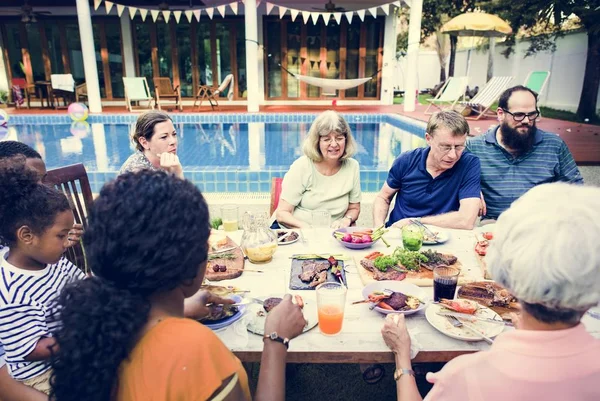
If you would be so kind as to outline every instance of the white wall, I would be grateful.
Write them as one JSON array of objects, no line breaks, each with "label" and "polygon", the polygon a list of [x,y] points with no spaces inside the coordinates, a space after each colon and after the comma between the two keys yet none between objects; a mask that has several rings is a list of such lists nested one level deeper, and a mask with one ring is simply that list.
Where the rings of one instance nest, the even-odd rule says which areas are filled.
[{"label": "white wall", "polygon": [[[501,44],[496,44],[494,63],[494,75],[499,76],[511,75],[515,77],[514,84],[523,84],[529,72],[536,70],[548,70],[552,72],[545,89],[540,98],[540,104],[557,109],[576,111],[583,85],[587,48],[587,34],[583,32],[569,34],[557,40],[557,49],[555,53],[545,52],[524,58],[525,51],[529,45],[528,41],[518,42],[514,52],[507,60],[501,53],[505,50],[505,46]],[[418,88],[423,89],[430,88],[439,82],[439,61],[435,51],[421,50],[419,54],[419,77]],[[469,77],[469,87],[477,86],[482,87],[486,82],[488,51],[479,52],[471,50],[471,67]],[[455,76],[466,75],[468,50],[457,51],[455,65]],[[406,60],[402,59],[395,65],[395,79],[394,88],[402,90],[403,86],[404,73],[406,69]],[[597,107],[600,112],[600,93]]]}]

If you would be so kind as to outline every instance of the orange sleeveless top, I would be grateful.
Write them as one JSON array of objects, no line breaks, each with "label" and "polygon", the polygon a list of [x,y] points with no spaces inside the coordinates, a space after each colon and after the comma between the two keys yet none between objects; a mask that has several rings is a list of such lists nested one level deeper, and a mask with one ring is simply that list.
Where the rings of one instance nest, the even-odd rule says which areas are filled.
[{"label": "orange sleeveless top", "polygon": [[222,384],[224,380],[237,373],[239,382],[245,394],[247,400],[251,400],[246,372],[240,362],[210,329],[191,319],[177,318],[169,318],[160,322],[144,335],[132,351],[130,357],[120,365],[117,394],[117,401],[167,401],[208,400]]}]

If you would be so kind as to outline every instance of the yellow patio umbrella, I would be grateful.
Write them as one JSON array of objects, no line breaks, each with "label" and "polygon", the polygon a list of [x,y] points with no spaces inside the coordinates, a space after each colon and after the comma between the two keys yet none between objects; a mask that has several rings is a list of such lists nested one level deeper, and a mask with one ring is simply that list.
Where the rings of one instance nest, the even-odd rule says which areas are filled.
[{"label": "yellow patio umbrella", "polygon": [[[512,33],[512,29],[507,22],[495,15],[481,12],[468,12],[453,18],[442,26],[441,32],[456,36],[486,37],[490,37],[490,48],[489,53],[487,79],[489,80],[493,74],[493,57],[495,42],[493,38],[506,36]],[[467,76],[469,75],[470,67],[470,49],[468,53],[467,70]]]}]

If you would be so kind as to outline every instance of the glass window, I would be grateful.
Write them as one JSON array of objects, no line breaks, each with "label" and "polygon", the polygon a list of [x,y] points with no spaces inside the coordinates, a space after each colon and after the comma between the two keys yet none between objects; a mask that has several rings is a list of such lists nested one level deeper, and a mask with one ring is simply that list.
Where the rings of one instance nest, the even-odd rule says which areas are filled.
[{"label": "glass window", "polygon": [[[321,23],[319,19],[319,24],[315,25],[310,23],[307,26],[307,41],[308,63],[308,73],[307,75],[315,77],[321,77],[320,68],[321,32]],[[307,85],[308,97],[320,97],[320,88],[309,84]]]},{"label": "glass window", "polygon": [[[352,24],[348,25],[347,30],[347,47],[346,70],[346,79],[354,79],[359,77],[359,61],[360,39],[360,33],[361,23],[354,17]],[[345,90],[345,95],[347,98],[352,97],[358,97],[358,87]]]},{"label": "glass window", "polygon": [[[217,80],[216,84],[220,85],[224,80],[226,76],[232,72],[231,65],[231,60],[230,26],[228,23],[220,22],[216,22],[216,37],[217,55],[216,55],[218,76],[216,76]],[[229,89],[220,93],[220,97],[226,97]]]},{"label": "glass window", "polygon": [[280,21],[268,21],[266,24],[266,28],[265,33],[269,33],[267,41],[267,49],[268,93],[268,97],[282,97],[282,70],[279,66],[281,63],[281,37],[277,34],[280,29]]},{"label": "glass window", "polygon": [[193,71],[192,67],[191,44],[191,26],[183,21],[176,25],[176,32],[178,56],[178,62],[180,82],[181,97],[193,97],[193,82],[192,75]]},{"label": "glass window", "polygon": [[85,77],[81,47],[81,43],[79,33],[79,28],[77,24],[66,24],[65,28],[67,41],[67,48],[71,72],[76,83],[79,84],[85,82]]},{"label": "glass window", "polygon": [[139,72],[140,76],[146,77],[146,78],[151,89],[153,88],[153,80],[152,82],[153,72],[151,54],[151,46],[149,25],[145,23],[135,23],[135,37],[136,53],[138,58]]},{"label": "glass window", "polygon": [[97,67],[99,84],[100,88],[100,94],[102,98],[107,98],[106,91],[105,78],[104,74],[103,65],[101,54],[102,53],[100,24],[94,23],[93,28],[94,46],[96,57],[96,63]]},{"label": "glass window", "polygon": [[236,59],[238,74],[238,98],[247,98],[247,83],[246,60],[246,54],[245,29],[243,24],[237,24],[236,27]]},{"label": "glass window", "polygon": [[[380,30],[380,23],[372,23],[366,25],[366,54],[365,77],[371,76],[377,72],[378,65]],[[367,97],[377,97],[377,80],[369,80],[365,85],[364,96]]]},{"label": "glass window", "polygon": [[123,73],[123,59],[121,49],[121,35],[120,22],[116,21],[105,23],[106,44],[108,55],[109,68],[111,77],[111,85],[113,98],[124,98]]},{"label": "glass window", "polygon": [[159,74],[160,77],[168,77],[172,79],[172,55],[171,51],[170,30],[170,24],[160,23],[156,23],[157,38],[158,52]]},{"label": "glass window", "polygon": [[15,23],[16,24],[5,24],[7,37],[5,38],[4,43],[7,49],[10,62],[11,73],[13,78],[24,78],[26,77],[22,60],[21,44],[19,30],[19,24]]},{"label": "glass window", "polygon": [[[299,19],[293,22],[287,21],[287,68],[291,73],[300,74],[302,61],[300,56],[301,44],[301,23]],[[298,98],[300,95],[300,83],[296,78],[289,74],[287,75],[288,88],[288,98]]]},{"label": "glass window", "polygon": [[340,65],[340,30],[339,25],[336,24],[335,21],[331,21],[327,26],[326,37],[326,46],[327,50],[326,55],[326,78],[336,79],[339,78],[340,73],[339,69]]},{"label": "glass window", "polygon": [[211,52],[210,29],[210,22],[201,22],[197,24],[196,30],[198,53],[198,62],[200,85],[213,85],[212,63]]},{"label": "glass window", "polygon": [[45,25],[45,33],[47,42],[47,46],[48,52],[50,57],[51,69],[52,74],[61,74],[65,73],[64,66],[62,58],[62,49],[60,43],[60,37],[59,30],[57,25],[51,25],[53,26]]},{"label": "glass window", "polygon": [[46,79],[44,64],[42,56],[41,41],[40,33],[38,24],[25,24],[27,34],[27,38],[32,69],[33,71],[33,77],[34,81],[45,81]]}]

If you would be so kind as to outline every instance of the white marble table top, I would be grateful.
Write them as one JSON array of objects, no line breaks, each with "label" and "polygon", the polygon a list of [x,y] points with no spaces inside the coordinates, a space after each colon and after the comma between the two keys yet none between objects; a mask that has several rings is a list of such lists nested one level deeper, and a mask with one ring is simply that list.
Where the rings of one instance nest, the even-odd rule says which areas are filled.
[{"label": "white marble table top", "polygon": [[[271,262],[266,264],[254,264],[246,261],[246,268],[263,270],[264,273],[245,272],[240,278],[213,283],[219,285],[231,285],[250,291],[252,297],[290,294],[298,294],[316,306],[316,295],[314,291],[293,291],[289,289],[289,281],[291,265],[291,254],[322,253],[344,254],[351,258],[346,261],[348,289],[342,332],[336,336],[324,336],[317,327],[303,334],[290,342],[288,362],[325,363],[360,363],[393,362],[393,355],[385,344],[380,333],[384,316],[377,312],[369,310],[369,304],[351,305],[353,301],[361,300],[363,286],[355,266],[363,255],[376,250],[389,253],[401,244],[399,230],[395,229],[384,236],[392,246],[388,248],[380,241],[367,250],[359,251],[346,249],[333,238],[330,229],[303,230],[304,242],[300,240],[293,244],[279,246]],[[489,345],[483,341],[469,342],[453,339],[439,332],[428,323],[423,311],[407,317],[407,326],[419,351],[415,361],[447,361],[458,355],[488,349]],[[455,254],[474,279],[483,279],[474,251],[475,237],[471,231],[459,230],[451,230],[451,239],[444,244],[423,247]],[[241,334],[244,330],[234,325],[216,332],[226,345],[244,361],[258,361],[263,348],[262,337],[251,333]],[[600,321],[586,315],[582,321],[592,334],[600,339]],[[240,243],[243,231],[228,233],[236,243]],[[432,295],[432,286],[423,288]],[[513,330],[508,327],[504,330]]]}]

